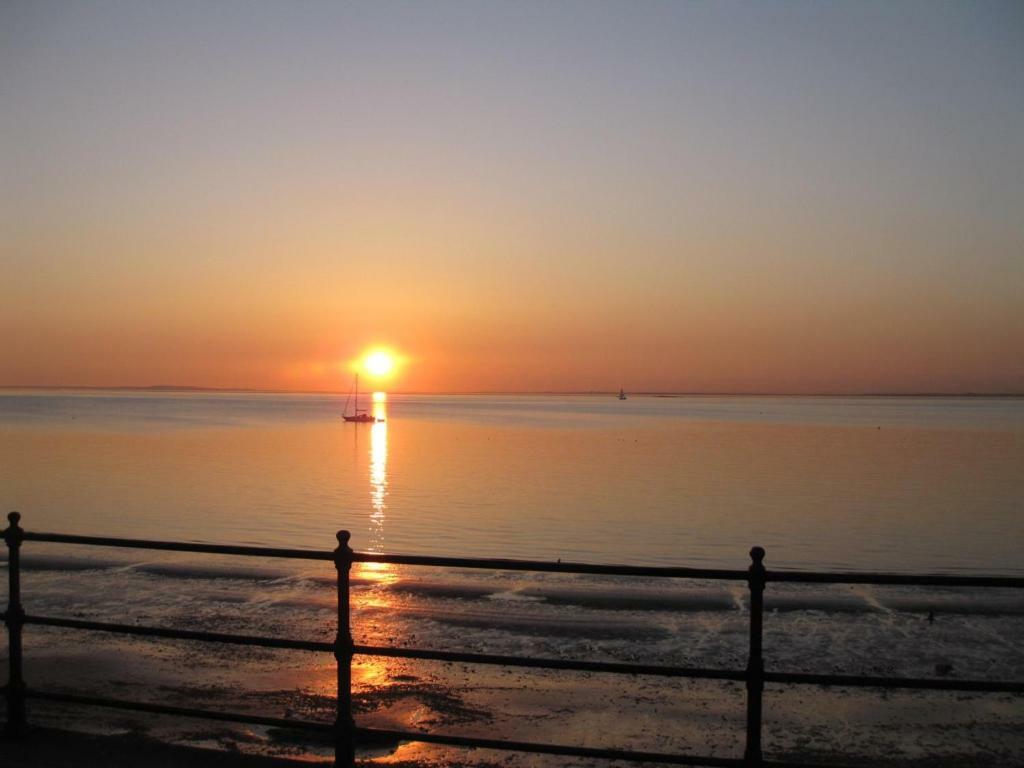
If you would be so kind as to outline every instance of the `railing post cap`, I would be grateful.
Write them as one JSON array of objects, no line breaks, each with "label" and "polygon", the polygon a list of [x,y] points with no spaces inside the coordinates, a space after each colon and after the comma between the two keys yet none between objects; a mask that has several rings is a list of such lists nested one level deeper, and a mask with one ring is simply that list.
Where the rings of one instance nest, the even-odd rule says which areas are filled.
[{"label": "railing post cap", "polygon": [[760,546],[754,546],[750,551],[750,556],[754,563],[760,564],[764,560],[766,553],[765,549]]},{"label": "railing post cap", "polygon": [[13,512],[8,513],[7,518],[11,526],[17,526],[20,521],[21,517],[20,513],[16,511],[11,511]]},{"label": "railing post cap", "polygon": [[340,546],[347,547],[349,543],[351,537],[351,533],[347,530],[339,530],[336,534],[337,540]]}]

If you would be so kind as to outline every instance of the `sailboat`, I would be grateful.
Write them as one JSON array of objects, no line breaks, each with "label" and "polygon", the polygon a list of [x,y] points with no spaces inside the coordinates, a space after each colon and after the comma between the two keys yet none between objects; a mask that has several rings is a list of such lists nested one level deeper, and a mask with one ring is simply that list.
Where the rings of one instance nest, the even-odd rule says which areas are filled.
[{"label": "sailboat", "polygon": [[354,408],[351,414],[348,413],[348,408],[349,402],[352,398],[352,393],[350,393],[343,411],[342,417],[346,422],[365,423],[374,423],[378,420],[364,409],[359,409],[359,398],[358,381],[359,377],[356,373],[354,384]]},{"label": "sailboat", "polygon": [[625,400],[627,399],[627,395],[625,394],[624,389],[620,388],[620,391],[618,395],[618,399],[621,400]]}]

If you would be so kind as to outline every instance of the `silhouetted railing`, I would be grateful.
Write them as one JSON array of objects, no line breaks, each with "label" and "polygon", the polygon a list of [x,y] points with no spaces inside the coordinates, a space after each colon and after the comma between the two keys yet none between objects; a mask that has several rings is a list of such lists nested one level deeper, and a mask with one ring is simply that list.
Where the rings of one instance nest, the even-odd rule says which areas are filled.
[{"label": "silhouetted railing", "polygon": [[[33,699],[334,734],[336,767],[354,766],[356,747],[362,736],[455,746],[678,765],[783,768],[810,768],[811,764],[764,760],[761,745],[763,684],[767,683],[970,691],[1024,694],[1024,682],[836,675],[765,671],[762,653],[763,595],[767,582],[842,583],[960,587],[1024,588],[1024,578],[783,571],[767,571],[763,564],[765,549],[756,546],[750,552],[752,563],[747,570],[625,566],[515,560],[393,555],[353,552],[348,531],[337,532],[337,549],[326,551],[185,543],[27,532],[20,527],[20,514],[11,512],[3,536],[8,547],[9,605],[3,616],[9,635],[9,679],[5,690],[7,702],[6,732],[13,737],[22,737],[26,730],[26,699]],[[500,570],[746,581],[750,595],[749,652],[745,670],[583,661],[470,653],[355,644],[351,635],[350,569],[357,562]],[[352,708],[351,667],[354,655],[365,655],[601,673],[745,681],[747,693],[746,743],[743,758],[671,754],[487,739],[434,733],[363,728],[355,725]],[[26,614],[20,597],[20,549],[25,541],[231,555],[333,561],[337,571],[337,634],[333,643],[130,625]],[[154,637],[333,653],[337,663],[336,717],[334,723],[249,715],[46,691],[26,686],[23,675],[22,628],[28,624]]]}]

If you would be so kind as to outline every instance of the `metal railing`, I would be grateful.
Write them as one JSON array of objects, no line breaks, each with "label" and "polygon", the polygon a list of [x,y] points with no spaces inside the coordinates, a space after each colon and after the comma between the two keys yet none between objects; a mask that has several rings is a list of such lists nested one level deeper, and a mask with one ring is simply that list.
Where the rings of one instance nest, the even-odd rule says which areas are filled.
[{"label": "metal railing", "polygon": [[[767,571],[764,565],[765,549],[753,547],[750,567],[745,570],[630,566],[514,560],[392,555],[352,551],[349,531],[338,531],[336,549],[329,551],[201,544],[28,532],[20,527],[20,514],[11,512],[3,536],[8,548],[9,603],[4,617],[9,637],[9,679],[5,689],[7,704],[6,734],[20,738],[26,731],[26,700],[31,699],[276,727],[333,734],[337,768],[354,766],[356,747],[362,738],[402,740],[444,745],[663,764],[734,767],[811,768],[811,764],[763,759],[762,748],[762,702],[765,683],[967,691],[1024,694],[1024,682],[815,674],[765,670],[762,656],[764,591],[769,582],[1024,588],[1024,578],[787,571]],[[749,591],[749,653],[745,670],[551,659],[355,644],[351,633],[350,574],[352,563],[382,563],[400,565],[646,577],[746,581]],[[675,754],[500,740],[414,731],[386,730],[356,726],[353,715],[351,673],[353,658],[360,655],[616,674],[708,679],[746,683],[746,743],[742,758]],[[334,562],[337,572],[337,634],[333,643],[110,623],[26,614],[21,601],[20,554],[23,541]],[[333,723],[187,708],[41,690],[26,685],[23,674],[23,626],[35,625],[143,636],[332,653],[337,661],[336,717]]]}]

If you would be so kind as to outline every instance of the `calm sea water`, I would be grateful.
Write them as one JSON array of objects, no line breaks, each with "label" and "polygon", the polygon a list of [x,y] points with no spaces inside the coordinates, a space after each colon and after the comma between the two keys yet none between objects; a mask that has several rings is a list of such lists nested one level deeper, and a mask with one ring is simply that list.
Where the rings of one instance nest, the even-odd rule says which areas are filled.
[{"label": "calm sea water", "polygon": [[331,549],[335,529],[351,528],[357,550],[660,564],[744,566],[750,545],[763,544],[774,567],[1024,573],[1024,398],[795,397],[632,397],[624,403],[607,396],[391,396],[373,407],[386,421],[373,425],[345,424],[340,417],[344,397],[272,394],[7,392],[0,395],[0,505],[22,511],[27,529],[108,535]]}]

